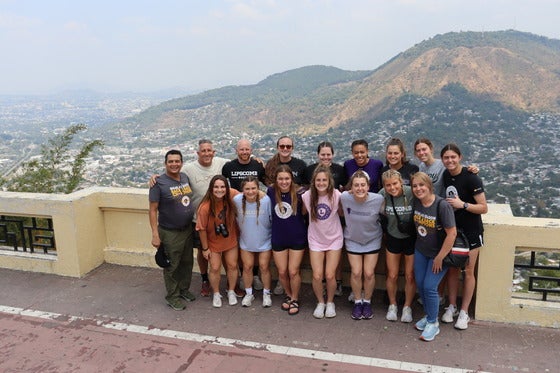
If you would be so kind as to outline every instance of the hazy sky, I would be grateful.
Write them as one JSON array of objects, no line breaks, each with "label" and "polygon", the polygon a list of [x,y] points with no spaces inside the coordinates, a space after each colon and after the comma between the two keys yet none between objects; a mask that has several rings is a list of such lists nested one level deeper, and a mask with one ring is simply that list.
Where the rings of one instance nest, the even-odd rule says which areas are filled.
[{"label": "hazy sky", "polygon": [[231,85],[254,84],[272,74],[308,65],[328,65],[350,70],[372,70],[399,53],[428,38],[451,31],[488,31],[512,29],[560,39],[560,1],[556,0],[338,0],[153,0],[0,0],[0,45],[2,49],[0,60],[0,94],[47,93],[65,89],[89,88],[101,91],[148,91],[176,87],[198,90]]}]

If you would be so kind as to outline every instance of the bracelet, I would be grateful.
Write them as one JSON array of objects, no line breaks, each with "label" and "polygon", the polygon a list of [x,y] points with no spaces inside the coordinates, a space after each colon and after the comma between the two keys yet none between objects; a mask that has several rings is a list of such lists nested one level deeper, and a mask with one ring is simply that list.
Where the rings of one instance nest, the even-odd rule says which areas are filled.
[{"label": "bracelet", "polygon": [[202,251],[205,252],[209,250],[209,248],[204,249],[203,247]]}]

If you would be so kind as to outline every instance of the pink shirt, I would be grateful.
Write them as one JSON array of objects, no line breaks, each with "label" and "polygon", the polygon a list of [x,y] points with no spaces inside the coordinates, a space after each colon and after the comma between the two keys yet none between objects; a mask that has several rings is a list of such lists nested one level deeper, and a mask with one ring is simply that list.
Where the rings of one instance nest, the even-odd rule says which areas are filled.
[{"label": "pink shirt", "polygon": [[[313,251],[319,251],[338,250],[342,248],[343,244],[343,232],[338,213],[339,203],[341,193],[335,189],[331,201],[328,196],[319,196],[317,207],[317,220],[313,221],[309,212],[309,220],[308,237],[309,249]],[[310,211],[310,207],[311,191],[306,191],[302,196],[302,200],[308,212]]]}]

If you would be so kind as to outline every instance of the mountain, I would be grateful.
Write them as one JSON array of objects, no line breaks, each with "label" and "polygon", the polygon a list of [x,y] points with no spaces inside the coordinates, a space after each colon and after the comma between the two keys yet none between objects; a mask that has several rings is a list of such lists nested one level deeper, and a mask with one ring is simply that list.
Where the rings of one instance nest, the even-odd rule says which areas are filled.
[{"label": "mountain", "polygon": [[472,32],[450,33],[436,36],[413,47],[390,60],[365,79],[359,88],[358,92],[347,101],[345,107],[333,121],[334,126],[345,120],[378,113],[388,108],[402,95],[413,94],[428,97],[435,95],[444,87],[451,83],[458,83],[470,92],[521,110],[560,112],[560,41],[525,33],[510,30],[494,32]]},{"label": "mountain", "polygon": [[455,142],[460,145],[466,163],[479,165],[488,201],[509,204],[517,216],[560,217],[560,172],[558,165],[560,150],[560,41],[511,30],[494,32],[464,32],[439,35],[422,42],[399,54],[373,71],[345,71],[334,67],[310,66],[275,74],[254,85],[224,87],[163,102],[121,122],[94,129],[106,142],[107,156],[96,163],[90,181],[96,185],[143,186],[152,170],[161,169],[161,154],[172,146],[184,150],[187,160],[194,159],[197,139],[212,138],[220,156],[233,156],[234,143],[242,136],[250,137],[257,156],[267,159],[275,152],[275,141],[281,135],[292,135],[296,140],[296,155],[309,163],[316,161],[315,147],[320,141],[329,140],[335,145],[337,162],[348,159],[351,140],[363,138],[369,142],[370,156],[383,160],[385,145],[391,137],[401,137],[410,153],[416,137],[428,137],[434,142],[436,157],[444,143]]},{"label": "mountain", "polygon": [[230,86],[211,90],[195,95],[174,99],[153,107],[126,121],[125,124],[151,128],[177,128],[186,126],[195,130],[199,128],[218,125],[222,128],[235,131],[240,129],[247,130],[258,128],[265,130],[281,127],[287,130],[297,130],[302,125],[315,125],[328,122],[340,108],[361,80],[372,73],[369,71],[345,71],[334,67],[320,66],[310,66],[272,75],[255,85],[239,86]]},{"label": "mountain", "polygon": [[124,124],[146,128],[186,128],[193,130],[215,126],[233,133],[241,131],[267,131],[280,129],[285,132],[318,133],[349,123],[365,123],[389,110],[401,97],[412,94],[424,97],[433,97],[450,84],[459,84],[469,92],[486,100],[492,100],[523,111],[560,113],[560,41],[527,33],[509,30],[493,32],[454,32],[436,36],[420,43],[401,53],[373,71],[347,71],[325,66],[309,66],[273,75],[254,85],[224,87],[168,101],[153,107],[126,121]]}]

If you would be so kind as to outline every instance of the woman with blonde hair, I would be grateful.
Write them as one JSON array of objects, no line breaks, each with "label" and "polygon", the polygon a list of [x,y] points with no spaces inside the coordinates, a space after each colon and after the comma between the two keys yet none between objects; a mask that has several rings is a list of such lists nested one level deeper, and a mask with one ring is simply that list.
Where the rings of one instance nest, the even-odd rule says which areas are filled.
[{"label": "woman with blonde hair", "polygon": [[382,211],[383,197],[376,193],[369,192],[370,186],[370,177],[365,171],[358,170],[350,177],[349,190],[342,193],[340,200],[346,223],[344,230],[345,245],[351,269],[351,276],[350,281],[354,298],[354,304],[351,316],[354,320],[371,319],[373,315],[371,304],[371,299],[375,286],[375,268],[377,264],[383,233],[379,221],[379,215]]},{"label": "woman with blonde hair", "polygon": [[405,288],[405,299],[402,311],[401,322],[407,323],[412,322],[412,310],[411,305],[416,292],[416,285],[414,279],[414,247],[416,236],[414,224],[412,220],[413,204],[413,195],[409,185],[403,185],[403,179],[399,171],[389,169],[382,174],[382,183],[383,189],[379,192],[384,198],[384,213],[387,218],[386,253],[386,263],[387,271],[386,286],[389,303],[386,319],[390,321],[396,321],[398,317],[396,294],[401,260],[404,260]]},{"label": "woman with blonde hair", "polygon": [[[452,207],[442,198],[434,194],[433,185],[430,177],[421,171],[411,176],[412,191],[417,200],[414,204],[413,219],[418,233],[415,244],[414,263],[414,273],[419,295],[426,315],[415,324],[416,329],[422,331],[420,338],[425,341],[433,341],[440,331],[438,320],[439,303],[438,286],[447,271],[447,267],[443,267],[443,259],[450,252],[456,236],[455,220]],[[441,243],[438,230],[445,230],[446,238]]]}]

